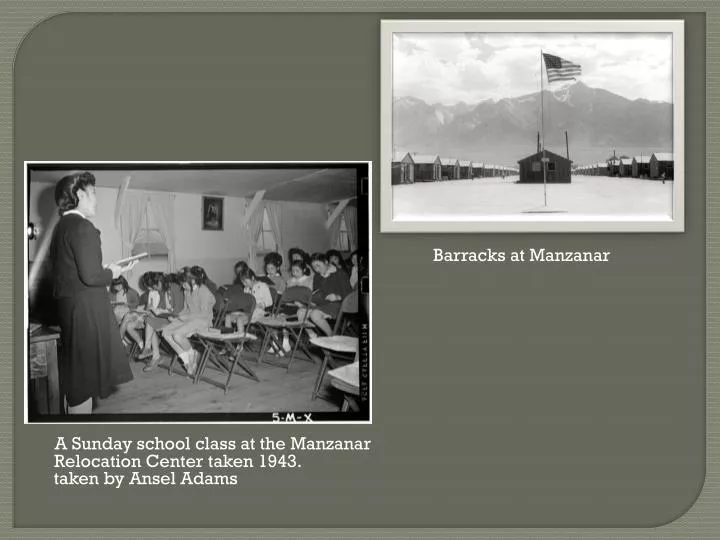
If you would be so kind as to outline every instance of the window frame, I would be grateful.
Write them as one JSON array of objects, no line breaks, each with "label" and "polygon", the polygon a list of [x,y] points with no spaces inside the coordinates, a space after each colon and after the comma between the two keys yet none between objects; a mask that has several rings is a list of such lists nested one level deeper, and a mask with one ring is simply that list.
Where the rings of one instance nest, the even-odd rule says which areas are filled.
[{"label": "window frame", "polygon": [[342,253],[350,253],[350,244],[348,230],[346,222],[344,218],[344,214],[342,212],[338,219],[340,219],[339,227],[338,244],[337,249]]},{"label": "window frame", "polygon": [[[263,221],[258,236],[255,240],[256,253],[259,255],[265,255],[271,253],[276,252],[278,248],[277,240],[272,229],[266,207],[262,207],[263,217]],[[265,246],[264,237],[265,233],[271,233],[274,247],[275,248],[269,249]],[[266,218],[269,229],[265,229]],[[262,245],[260,245],[260,241],[262,238]]]},{"label": "window frame", "polygon": [[[339,226],[338,245],[331,246],[331,248],[346,254],[350,254],[350,242],[347,225],[344,218],[344,211],[339,214],[339,216],[335,219],[339,220]],[[335,210],[336,205],[329,204],[327,207],[327,214],[328,220]],[[346,250],[343,246],[342,238],[345,238],[345,242]]]},{"label": "window frame", "polygon": [[[144,220],[144,224],[141,228],[131,249],[131,255],[135,255],[141,253],[142,251],[135,252],[138,245],[144,245],[137,240],[144,231],[145,235],[145,239],[149,239],[151,230],[153,232],[157,232],[165,249],[165,253],[151,253],[148,250],[149,243],[145,241],[145,252],[148,252],[147,262],[162,262],[169,263],[170,257],[170,252],[166,242],[156,223],[154,222],[155,227],[151,228],[149,226],[149,214],[152,210],[149,199],[145,203]],[[153,217],[155,221],[155,216],[153,212]]]}]

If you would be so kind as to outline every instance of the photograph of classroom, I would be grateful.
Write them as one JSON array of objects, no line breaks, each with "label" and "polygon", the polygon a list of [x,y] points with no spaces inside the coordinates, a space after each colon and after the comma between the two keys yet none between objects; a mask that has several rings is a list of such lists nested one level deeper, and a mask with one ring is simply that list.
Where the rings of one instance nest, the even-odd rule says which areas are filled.
[{"label": "photograph of classroom", "polygon": [[25,362],[27,422],[60,415],[92,414],[94,418],[158,415],[214,415],[226,420],[269,420],[268,414],[297,411],[312,412],[337,420],[368,415],[367,360],[360,362],[369,327],[368,289],[368,210],[359,193],[359,183],[368,181],[369,163],[187,163],[26,163],[28,344]]}]

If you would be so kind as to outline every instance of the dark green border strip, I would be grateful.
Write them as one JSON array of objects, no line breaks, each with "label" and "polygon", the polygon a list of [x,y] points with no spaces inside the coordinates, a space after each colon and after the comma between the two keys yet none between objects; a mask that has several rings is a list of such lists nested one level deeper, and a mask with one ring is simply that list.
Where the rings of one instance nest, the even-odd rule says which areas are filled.
[{"label": "dark green border strip", "polygon": [[[552,539],[575,538],[589,539],[600,538],[720,538],[720,332],[720,172],[720,6],[717,2],[638,1],[630,4],[626,1],[597,2],[584,0],[535,2],[525,1],[408,1],[380,2],[349,0],[321,1],[135,1],[36,1],[16,0],[0,3],[0,193],[0,331],[0,358],[4,367],[0,372],[0,537],[35,538],[281,538],[350,538],[371,537],[394,538],[545,538]],[[707,24],[707,402],[707,476],[703,492],[694,506],[677,521],[657,529],[416,529],[130,529],[13,529],[13,440],[12,411],[15,401],[12,391],[14,333],[13,306],[23,301],[22,295],[13,293],[16,276],[12,272],[14,248],[22,257],[22,246],[13,246],[12,235],[19,240],[23,227],[13,209],[13,201],[22,179],[22,166],[13,168],[12,70],[15,53],[24,37],[35,25],[58,13],[109,10],[131,12],[313,11],[426,12],[451,13],[455,11],[527,12],[531,11],[587,13],[588,18],[601,18],[604,12],[652,13],[705,12]],[[379,229],[379,217],[375,211],[373,226],[376,233]]]}]

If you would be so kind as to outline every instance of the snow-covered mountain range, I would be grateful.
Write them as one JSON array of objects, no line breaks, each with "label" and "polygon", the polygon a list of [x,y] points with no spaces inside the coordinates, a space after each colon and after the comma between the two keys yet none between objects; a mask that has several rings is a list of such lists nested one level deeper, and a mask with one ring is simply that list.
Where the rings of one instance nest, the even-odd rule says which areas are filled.
[{"label": "snow-covered mountain range", "polygon": [[[474,105],[460,103],[453,105],[429,104],[418,98],[407,96],[393,99],[393,146],[395,151],[439,154],[442,156],[511,165],[536,150],[538,133],[541,129],[541,112],[540,92],[519,97],[484,101]],[[672,104],[641,99],[631,100],[602,89],[590,87],[580,81],[544,93],[544,118],[545,148],[562,155],[566,154],[565,130],[568,132],[570,158],[577,164],[601,161],[614,153],[636,155],[672,151]]]}]

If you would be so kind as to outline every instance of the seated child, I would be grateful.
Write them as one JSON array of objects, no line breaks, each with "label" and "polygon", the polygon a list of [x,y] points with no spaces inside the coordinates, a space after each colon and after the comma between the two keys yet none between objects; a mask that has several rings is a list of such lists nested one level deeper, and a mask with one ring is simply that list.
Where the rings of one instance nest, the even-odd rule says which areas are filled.
[{"label": "seated child", "polygon": [[189,338],[197,332],[208,329],[212,326],[213,314],[213,308],[217,300],[205,284],[207,276],[203,268],[196,266],[184,270],[182,278],[184,291],[184,307],[178,314],[176,318],[171,318],[171,323],[162,329],[162,336],[178,355],[189,376],[194,375],[197,367],[198,352],[192,348]]},{"label": "seated child", "polygon": [[[291,275],[287,280],[285,290],[291,287],[305,287],[312,290],[313,284],[313,279],[311,271],[302,258],[297,258],[290,265]],[[302,306],[300,302],[296,302],[295,306],[288,304],[282,305],[281,312],[287,316],[294,316],[298,314],[298,309]],[[288,353],[291,349],[289,338],[289,334],[287,330],[283,330],[282,350]]]},{"label": "seated child", "polygon": [[235,283],[225,288],[223,295],[223,299],[227,303],[229,311],[225,314],[224,325],[226,327],[232,327],[234,322],[238,319],[237,315],[241,312],[242,308],[238,308],[237,306],[242,305],[242,298],[246,293],[245,286],[241,283]]},{"label": "seated child", "polygon": [[148,313],[145,320],[145,335],[143,352],[137,358],[142,359],[152,357],[145,367],[143,371],[151,371],[157,366],[160,356],[158,332],[170,324],[170,316],[177,316],[184,306],[184,295],[176,275],[172,274],[165,275],[160,272],[152,274],[149,283],[152,290],[158,292],[159,300],[151,293],[148,297],[153,299],[148,304]]},{"label": "seated child", "polygon": [[231,313],[226,316],[226,326],[236,325],[239,332],[243,332],[246,325],[256,321],[264,316],[266,309],[271,308],[273,304],[273,299],[267,284],[259,280],[255,274],[251,269],[248,268],[243,270],[239,277],[244,287],[244,292],[252,294],[256,302],[255,311],[250,316],[243,312],[237,312]]},{"label": "seated child", "polygon": [[249,269],[248,264],[244,261],[238,261],[234,266],[234,279],[233,284],[243,285],[241,281],[240,276],[245,270]]},{"label": "seated child", "polygon": [[309,267],[302,261],[294,261],[291,265],[291,277],[287,279],[286,287],[301,286],[306,287],[312,290],[313,285],[313,281]]},{"label": "seated child", "polygon": [[282,267],[282,256],[276,252],[268,253],[264,258],[264,265],[266,280],[271,282],[268,284],[275,288],[278,294],[282,294],[286,286],[286,281],[280,272],[280,268]]},{"label": "seated child", "polygon": [[300,248],[294,247],[289,250],[288,253],[289,265],[290,263],[291,267],[294,262],[301,262],[305,264],[309,271],[311,276],[313,274],[311,266],[311,259],[310,255]]},{"label": "seated child", "polygon": [[359,262],[359,254],[357,250],[351,254],[350,259],[351,266],[350,279],[350,284],[353,289],[356,288],[360,277]]},{"label": "seated child", "polygon": [[135,341],[142,349],[144,343],[139,331],[144,327],[145,311],[145,306],[148,297],[147,292],[148,288],[147,284],[150,276],[150,272],[144,274],[139,278],[138,283],[141,290],[145,291],[143,295],[138,297],[138,303],[123,316],[120,327],[121,337],[127,342]]},{"label": "seated child", "polygon": [[110,286],[110,300],[116,319],[119,325],[128,312],[137,308],[139,304],[139,294],[133,289],[129,285],[125,277],[121,276],[114,279]]},{"label": "seated child", "polygon": [[350,273],[349,269],[348,269],[340,251],[332,249],[325,254],[329,265],[333,266],[337,270],[341,270],[345,272],[349,275]]},{"label": "seated child", "polygon": [[[329,263],[325,254],[317,253],[312,256],[312,263],[315,274],[313,281],[313,287],[314,293],[312,299],[315,306],[308,315],[309,319],[328,336],[334,335],[332,329],[327,321],[337,317],[342,301],[351,290],[348,274],[342,270],[335,270]],[[299,310],[298,317],[302,319],[305,315],[304,310]]]}]

